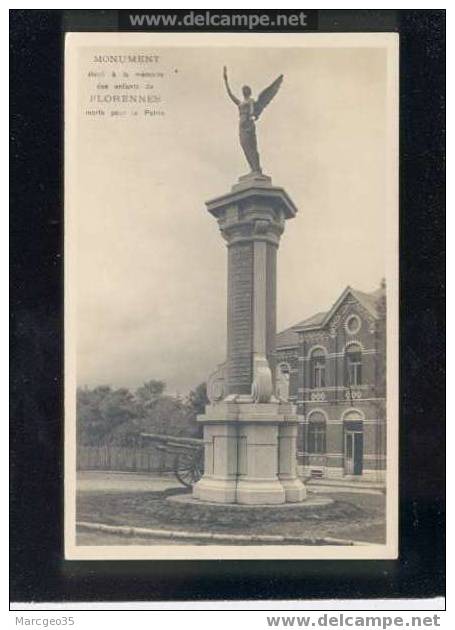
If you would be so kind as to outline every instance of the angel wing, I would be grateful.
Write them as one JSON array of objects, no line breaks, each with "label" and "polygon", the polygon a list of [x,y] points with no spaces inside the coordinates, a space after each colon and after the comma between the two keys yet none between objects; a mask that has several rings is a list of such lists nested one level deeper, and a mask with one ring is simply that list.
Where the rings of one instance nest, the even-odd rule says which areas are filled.
[{"label": "angel wing", "polygon": [[278,91],[280,87],[283,80],[283,75],[280,75],[276,80],[262,91],[259,95],[255,103],[254,109],[254,113],[257,119],[264,109],[272,100]]}]

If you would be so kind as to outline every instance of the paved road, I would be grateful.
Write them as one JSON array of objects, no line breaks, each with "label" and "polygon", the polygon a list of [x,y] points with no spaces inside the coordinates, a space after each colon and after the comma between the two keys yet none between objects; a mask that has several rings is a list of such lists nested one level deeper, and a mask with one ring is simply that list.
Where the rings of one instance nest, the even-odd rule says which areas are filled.
[{"label": "paved road", "polygon": [[77,475],[77,491],[94,493],[101,492],[118,493],[131,492],[137,493],[141,492],[162,491],[171,488],[183,487],[173,476],[154,476],[150,474],[124,473],[97,471],[79,471]]}]

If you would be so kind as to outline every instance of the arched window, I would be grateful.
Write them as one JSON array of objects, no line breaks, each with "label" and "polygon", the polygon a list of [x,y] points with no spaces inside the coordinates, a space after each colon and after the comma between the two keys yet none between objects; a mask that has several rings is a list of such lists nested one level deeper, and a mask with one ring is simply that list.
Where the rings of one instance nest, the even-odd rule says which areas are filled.
[{"label": "arched window", "polygon": [[326,454],[326,420],[323,414],[319,412],[315,412],[310,415],[308,422],[308,432],[307,451],[311,454]]},{"label": "arched window", "polygon": [[362,385],[362,356],[361,347],[355,343],[347,347],[345,351],[345,363],[344,378],[346,387],[357,386]]},{"label": "arched window", "polygon": [[316,348],[311,354],[310,366],[311,374],[311,388],[322,388],[326,386],[326,357],[324,351],[320,348]]}]

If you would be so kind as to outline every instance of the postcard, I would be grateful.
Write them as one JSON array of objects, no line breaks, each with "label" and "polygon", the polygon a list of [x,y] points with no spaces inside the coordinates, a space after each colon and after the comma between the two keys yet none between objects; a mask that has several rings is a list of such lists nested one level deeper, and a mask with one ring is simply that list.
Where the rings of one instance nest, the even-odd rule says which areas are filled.
[{"label": "postcard", "polygon": [[66,559],[382,559],[398,557],[398,35],[393,33],[247,33],[90,33],[67,33],[65,53],[65,553]]}]

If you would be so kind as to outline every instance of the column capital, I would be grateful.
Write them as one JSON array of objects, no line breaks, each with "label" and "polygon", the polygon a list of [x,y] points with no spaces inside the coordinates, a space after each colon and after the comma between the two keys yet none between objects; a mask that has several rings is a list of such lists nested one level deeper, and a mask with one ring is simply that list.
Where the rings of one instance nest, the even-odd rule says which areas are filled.
[{"label": "column capital", "polygon": [[240,179],[239,184],[234,185],[231,192],[206,202],[207,210],[217,219],[220,230],[229,246],[240,242],[262,240],[278,246],[279,242],[286,220],[295,217],[297,208],[289,196],[283,188],[272,185],[270,178],[263,176],[259,177],[248,176]]}]

